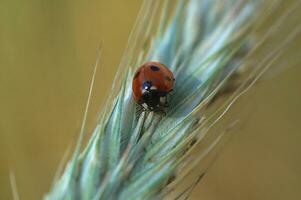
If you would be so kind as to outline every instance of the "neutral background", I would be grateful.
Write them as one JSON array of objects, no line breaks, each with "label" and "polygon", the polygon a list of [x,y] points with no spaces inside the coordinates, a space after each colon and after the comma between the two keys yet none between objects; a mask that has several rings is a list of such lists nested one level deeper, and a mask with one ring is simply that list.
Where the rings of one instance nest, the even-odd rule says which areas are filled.
[{"label": "neutral background", "polygon": [[[131,29],[141,4],[141,0],[100,0],[78,1],[65,0],[41,1],[35,0],[21,1],[1,0],[0,5],[0,114],[0,199],[12,199],[9,175],[12,171],[15,175],[21,199],[40,199],[49,189],[57,167],[67,148],[75,142],[79,131],[91,76],[96,56],[97,47],[101,42],[103,49],[101,67],[97,74],[96,86],[93,95],[88,125],[90,131],[95,124],[98,112],[104,97],[108,92]],[[271,200],[284,199],[297,200],[301,199],[301,159],[300,155],[301,129],[301,93],[301,70],[298,64],[261,81],[235,105],[231,112],[235,114],[242,112],[240,126],[232,131],[233,136],[223,149],[205,177],[192,194],[193,199],[220,200]],[[294,62],[295,57],[290,57],[286,63]]]}]

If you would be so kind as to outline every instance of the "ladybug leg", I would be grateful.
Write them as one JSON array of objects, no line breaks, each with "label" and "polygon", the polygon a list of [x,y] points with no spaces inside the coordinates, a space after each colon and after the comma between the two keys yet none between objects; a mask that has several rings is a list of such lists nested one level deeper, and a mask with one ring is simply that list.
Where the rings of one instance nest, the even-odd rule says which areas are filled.
[{"label": "ladybug leg", "polygon": [[160,109],[159,112],[164,116],[166,116],[166,111],[164,109]]},{"label": "ladybug leg", "polygon": [[172,88],[168,93],[169,95],[173,95],[174,92]]},{"label": "ladybug leg", "polygon": [[141,106],[140,105],[136,105],[136,117],[137,119],[136,120],[138,121],[140,114],[146,110]]},{"label": "ladybug leg", "polygon": [[164,96],[160,97],[160,105],[164,107],[168,107],[169,105],[167,101],[167,96]]}]

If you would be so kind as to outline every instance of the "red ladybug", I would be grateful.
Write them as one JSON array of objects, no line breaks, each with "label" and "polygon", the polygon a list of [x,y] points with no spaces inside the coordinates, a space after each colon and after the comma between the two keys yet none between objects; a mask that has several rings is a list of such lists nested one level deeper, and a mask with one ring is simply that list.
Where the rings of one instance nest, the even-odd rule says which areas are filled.
[{"label": "red ladybug", "polygon": [[162,64],[158,62],[147,62],[140,67],[135,74],[132,83],[133,97],[136,102],[141,105],[147,110],[154,111],[162,111],[162,108],[168,106],[167,97],[168,93],[172,91],[175,80],[173,74],[167,67]]}]

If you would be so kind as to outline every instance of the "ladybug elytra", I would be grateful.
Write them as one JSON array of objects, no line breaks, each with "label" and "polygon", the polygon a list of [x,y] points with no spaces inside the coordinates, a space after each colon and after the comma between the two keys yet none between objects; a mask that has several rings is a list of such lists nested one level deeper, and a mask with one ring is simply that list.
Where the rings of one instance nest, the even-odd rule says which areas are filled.
[{"label": "ladybug elytra", "polygon": [[148,62],[139,67],[134,76],[132,84],[133,96],[134,100],[144,108],[144,109],[152,111],[162,111],[162,107],[168,107],[167,96],[173,89],[174,82],[175,80],[172,72],[164,65],[158,62]]}]

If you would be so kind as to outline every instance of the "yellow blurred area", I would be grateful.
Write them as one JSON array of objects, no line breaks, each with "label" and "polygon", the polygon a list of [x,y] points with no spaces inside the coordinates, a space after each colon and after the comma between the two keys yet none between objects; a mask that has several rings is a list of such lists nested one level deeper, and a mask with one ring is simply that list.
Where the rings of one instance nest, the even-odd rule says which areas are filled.
[{"label": "yellow blurred area", "polygon": [[[0,199],[12,199],[9,172],[14,173],[21,199],[40,199],[49,190],[57,168],[67,149],[76,141],[79,132],[93,68],[97,55],[97,47],[102,44],[101,66],[98,70],[88,122],[90,132],[96,122],[100,106],[111,87],[111,83],[142,1],[138,0],[125,1],[121,0],[59,1],[60,0],[44,1],[33,0],[21,1],[1,0],[0,5],[0,89],[1,93],[0,104]],[[300,151],[301,131],[300,116],[301,112],[300,89],[301,81],[300,77],[301,71],[299,65],[284,71],[258,84],[233,108],[232,112],[240,113],[242,108],[247,107],[247,113],[238,129],[233,130],[233,136],[203,180],[192,194],[193,199],[218,200],[222,199],[237,200],[266,200],[285,199],[296,200],[301,199],[301,162]]]}]

